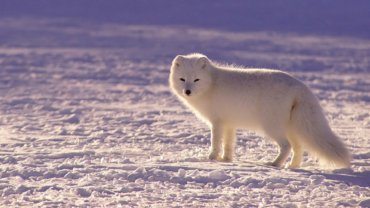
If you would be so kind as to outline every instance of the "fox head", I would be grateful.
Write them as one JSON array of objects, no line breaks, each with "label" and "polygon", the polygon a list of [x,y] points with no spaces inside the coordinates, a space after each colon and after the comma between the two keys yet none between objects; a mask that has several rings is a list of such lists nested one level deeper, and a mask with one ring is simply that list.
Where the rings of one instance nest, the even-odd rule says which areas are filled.
[{"label": "fox head", "polygon": [[212,67],[211,62],[207,57],[201,54],[191,54],[186,56],[179,55],[175,57],[172,63],[169,81],[172,90],[179,96],[187,100],[194,99],[204,94],[208,90],[211,85],[212,80],[211,79],[210,68]]}]

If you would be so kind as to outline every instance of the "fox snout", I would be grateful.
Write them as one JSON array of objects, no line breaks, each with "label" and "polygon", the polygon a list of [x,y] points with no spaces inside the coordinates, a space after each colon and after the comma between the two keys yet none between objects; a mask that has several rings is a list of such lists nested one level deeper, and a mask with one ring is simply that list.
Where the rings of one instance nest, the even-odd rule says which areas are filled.
[{"label": "fox snout", "polygon": [[191,94],[191,90],[187,89],[186,89],[183,91],[185,95],[190,96]]}]

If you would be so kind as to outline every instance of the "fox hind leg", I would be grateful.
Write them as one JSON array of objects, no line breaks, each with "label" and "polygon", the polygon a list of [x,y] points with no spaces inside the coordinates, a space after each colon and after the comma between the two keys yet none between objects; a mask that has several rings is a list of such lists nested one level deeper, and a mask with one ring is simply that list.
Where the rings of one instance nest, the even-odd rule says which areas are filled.
[{"label": "fox hind leg", "polygon": [[293,169],[295,168],[299,168],[301,164],[303,156],[303,150],[301,145],[296,141],[294,137],[290,137],[289,141],[290,141],[292,148],[293,155],[290,163],[288,167],[289,168]]},{"label": "fox hind leg", "polygon": [[285,139],[283,140],[278,140],[277,142],[279,146],[279,153],[278,155],[273,162],[269,163],[266,164],[277,167],[281,167],[288,157],[290,153],[291,148],[290,144],[287,139],[286,141]]}]

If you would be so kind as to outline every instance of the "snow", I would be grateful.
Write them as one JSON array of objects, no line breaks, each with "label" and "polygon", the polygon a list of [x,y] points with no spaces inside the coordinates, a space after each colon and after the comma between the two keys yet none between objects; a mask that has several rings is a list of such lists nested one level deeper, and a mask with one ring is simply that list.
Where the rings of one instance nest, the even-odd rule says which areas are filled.
[{"label": "snow", "polygon": [[[81,1],[71,3],[42,1],[19,4],[1,0],[0,30],[0,205],[9,207],[269,207],[370,207],[370,30],[370,3],[364,0],[348,5],[343,1],[319,1],[311,4],[289,0],[265,3],[248,1],[219,2],[207,1],[175,1],[161,0],[149,5],[143,1]],[[304,157],[304,166],[299,169],[280,169],[264,165],[277,154],[277,147],[269,140],[250,131],[239,131],[235,159],[233,163],[209,162],[207,157],[210,144],[208,128],[185,108],[171,93],[168,87],[169,65],[174,56],[192,52],[206,53],[214,61],[257,67],[278,68],[289,72],[310,86],[318,97],[333,129],[343,140],[353,154],[353,168],[344,170],[325,170],[311,157]]]}]

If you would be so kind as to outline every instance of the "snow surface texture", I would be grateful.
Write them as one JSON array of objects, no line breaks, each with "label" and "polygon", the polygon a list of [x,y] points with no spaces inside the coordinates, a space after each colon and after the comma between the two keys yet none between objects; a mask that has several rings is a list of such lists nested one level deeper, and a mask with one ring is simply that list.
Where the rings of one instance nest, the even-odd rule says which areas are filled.
[{"label": "snow surface texture", "polygon": [[[66,5],[45,1],[17,4],[2,0],[0,18],[0,202],[1,207],[241,207],[370,207],[370,76],[369,3],[358,1],[358,5],[346,5],[341,1],[318,1],[317,8],[288,1],[266,5],[258,3],[239,1],[224,3],[218,1],[207,10],[208,1],[186,4],[180,0],[181,7],[170,1],[162,0],[152,7],[136,1],[101,3],[80,1],[80,5]],[[239,131],[235,161],[231,163],[210,162],[206,159],[210,145],[208,128],[194,117],[170,92],[167,81],[171,61],[175,55],[200,51],[216,61],[259,67],[270,67],[288,71],[311,87],[320,100],[333,129],[344,141],[353,154],[353,165],[351,170],[324,171],[312,157],[305,157],[303,168],[298,170],[280,169],[262,165],[276,156],[278,148],[269,140],[249,131]],[[217,16],[215,11],[223,11],[224,18]],[[247,13],[245,17],[242,8],[255,13]],[[283,12],[276,11],[275,8],[284,8]],[[261,14],[272,15],[263,19]],[[189,15],[196,6],[194,16]],[[337,7],[329,10],[333,4]],[[300,16],[300,12],[308,16]]]}]

